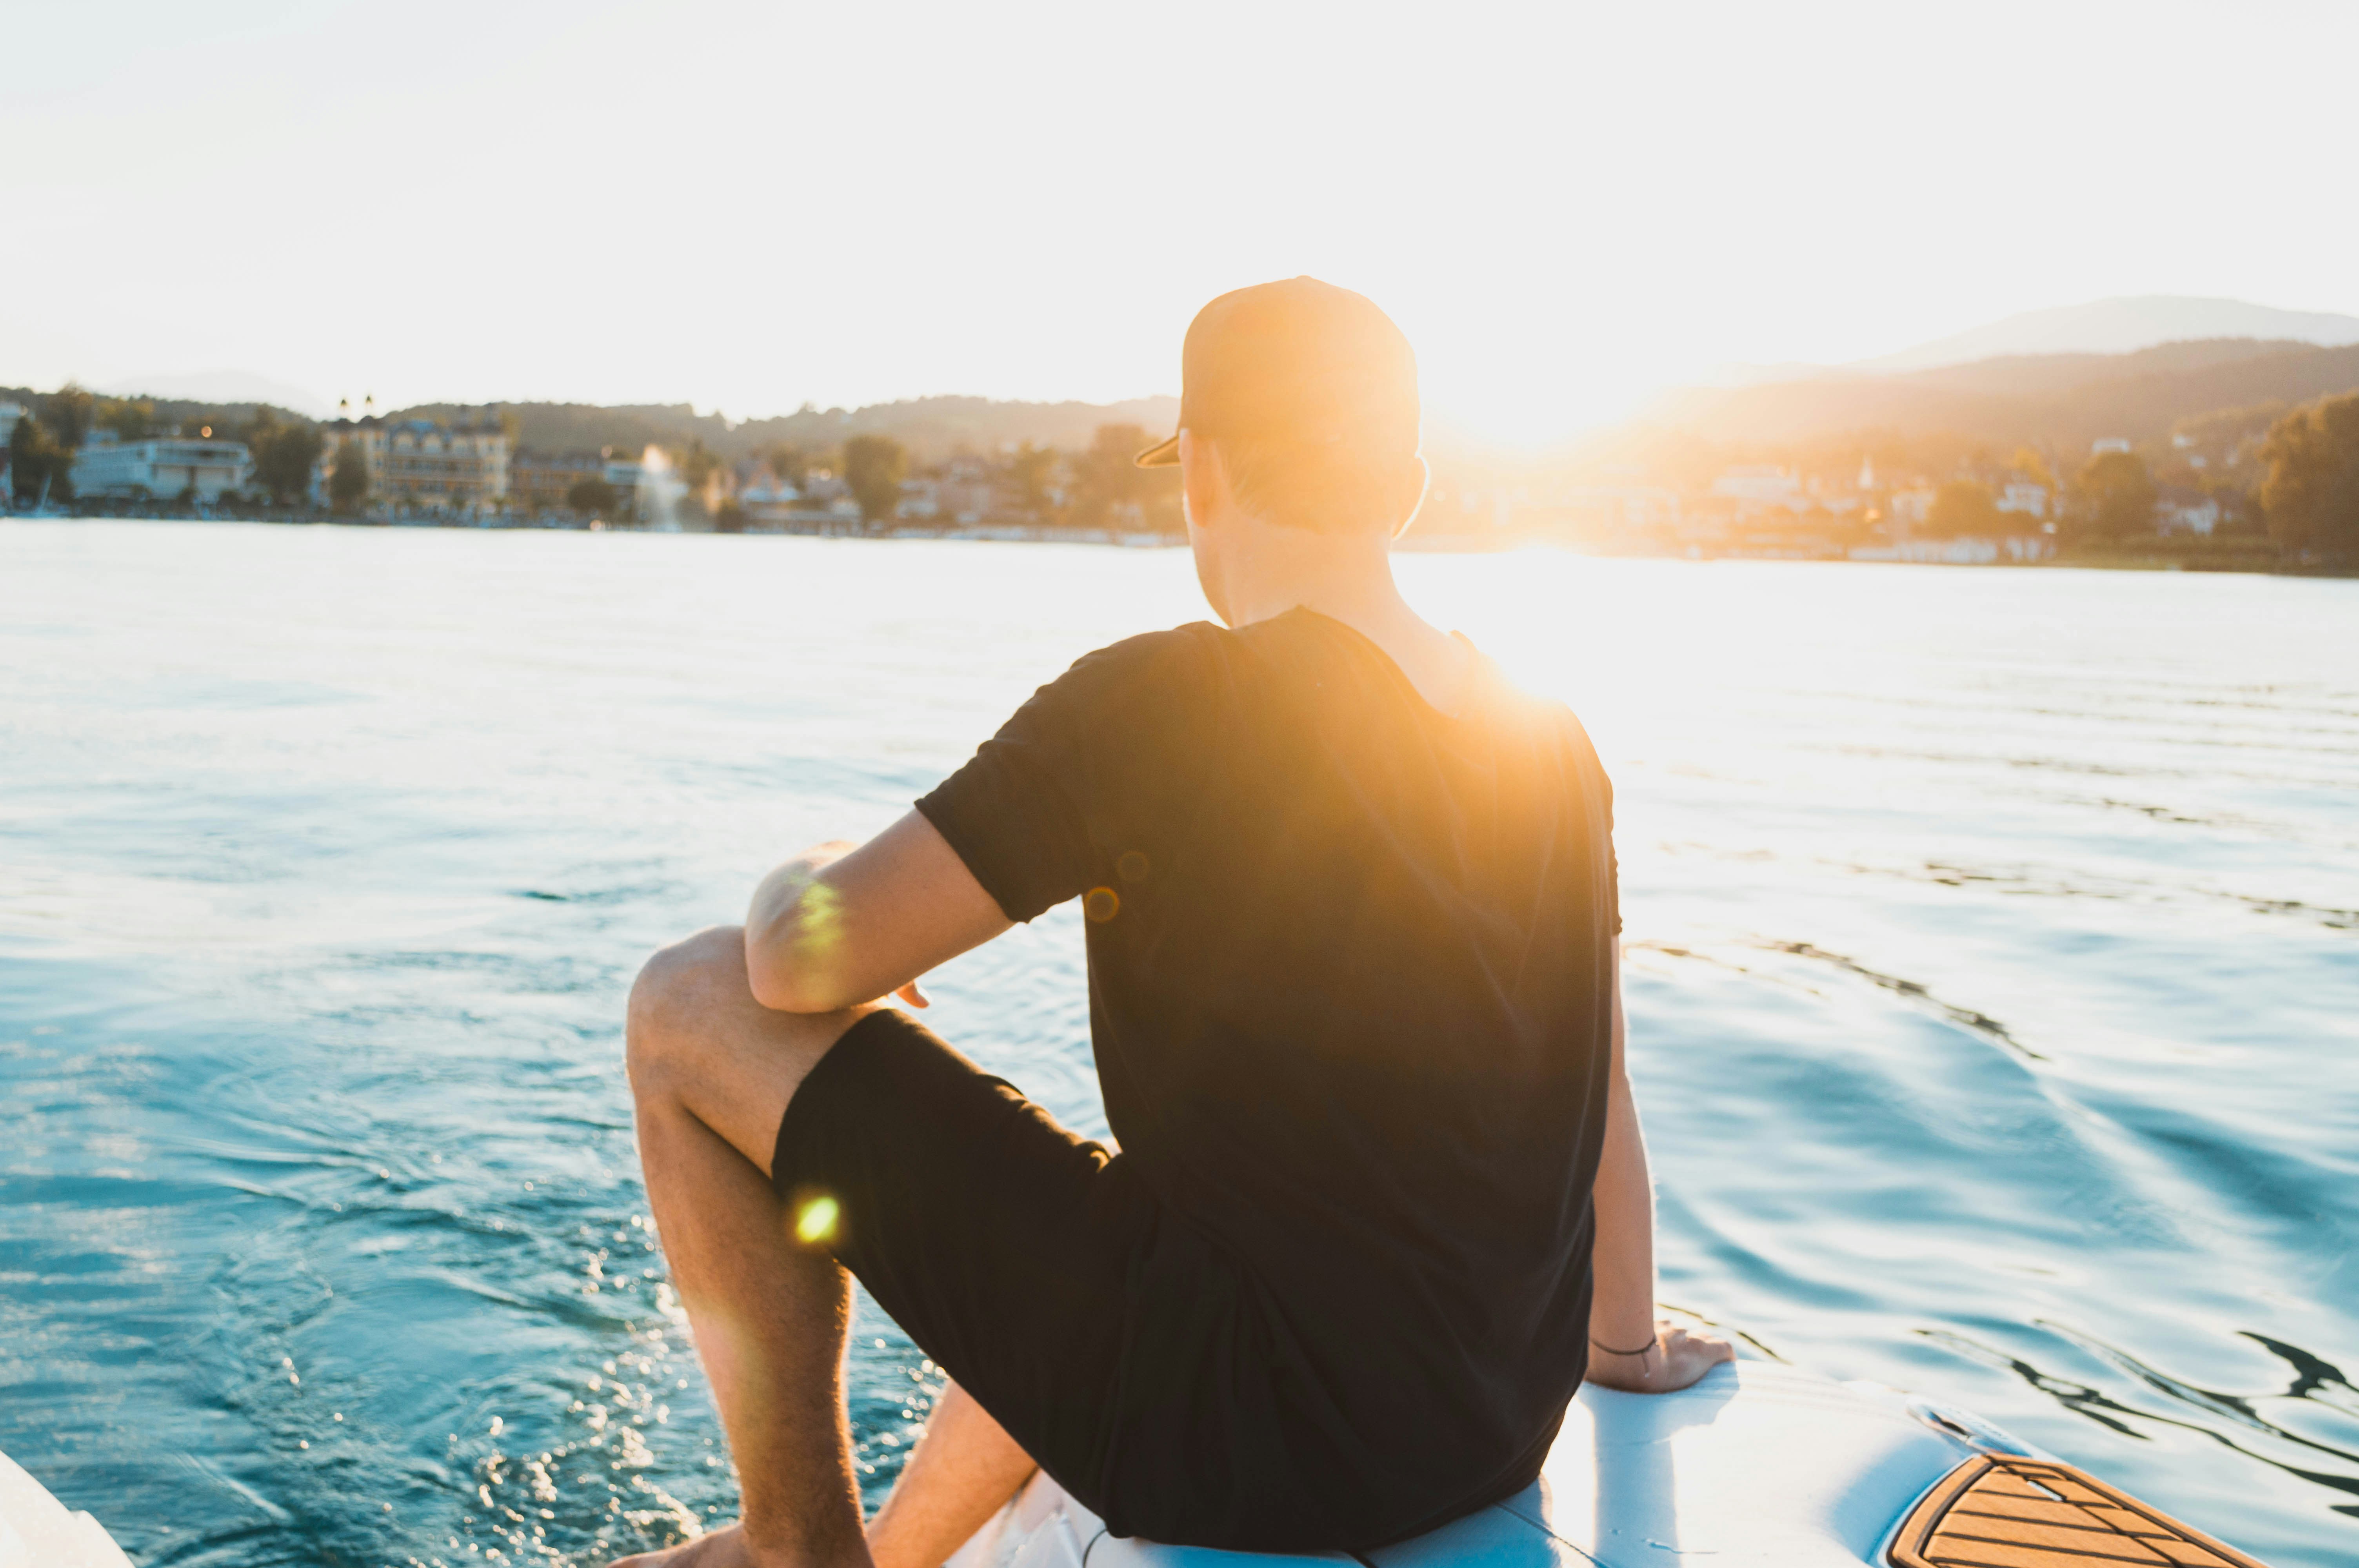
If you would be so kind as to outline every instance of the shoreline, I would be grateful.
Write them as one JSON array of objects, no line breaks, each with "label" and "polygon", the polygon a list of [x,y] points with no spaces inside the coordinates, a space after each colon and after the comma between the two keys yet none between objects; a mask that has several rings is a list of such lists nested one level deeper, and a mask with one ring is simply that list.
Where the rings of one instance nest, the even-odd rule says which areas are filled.
[{"label": "shoreline", "polygon": [[[804,523],[766,524],[737,528],[652,526],[640,523],[502,517],[477,520],[446,515],[360,518],[321,510],[268,514],[253,508],[226,512],[158,509],[136,513],[108,511],[0,512],[0,522],[126,522],[339,526],[369,529],[439,529],[451,531],[595,533],[729,537],[817,537],[857,540],[1080,545],[1132,548],[1184,548],[1185,538],[1155,533],[1028,524],[980,524],[941,529],[902,524],[872,533],[853,524]],[[1706,561],[1799,561],[1844,565],[1931,567],[1953,569],[2080,569],[2274,576],[2324,579],[2359,579],[2359,562],[2288,561],[2256,548],[2223,548],[2211,540],[2169,547],[2079,551],[2028,560],[1912,560],[1855,555],[1690,546],[1657,550],[1607,549],[1546,534],[1516,532],[1504,537],[1452,534],[1419,536],[1414,529],[1393,545],[1396,554],[1496,555],[1536,546],[1603,558]]]}]

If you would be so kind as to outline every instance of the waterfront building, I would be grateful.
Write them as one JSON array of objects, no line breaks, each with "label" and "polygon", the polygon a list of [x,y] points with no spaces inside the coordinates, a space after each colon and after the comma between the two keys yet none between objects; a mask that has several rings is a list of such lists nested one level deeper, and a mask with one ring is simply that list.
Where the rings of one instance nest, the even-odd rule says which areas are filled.
[{"label": "waterfront building", "polygon": [[2046,487],[2029,481],[2010,481],[2003,487],[1995,501],[1996,510],[2038,518],[2046,517],[2049,495]]},{"label": "waterfront building", "polygon": [[569,507],[568,495],[574,486],[589,480],[607,480],[608,459],[603,452],[538,453],[519,449],[511,456],[508,466],[507,494],[511,506],[534,513]]},{"label": "waterfront building", "polygon": [[2157,532],[2163,535],[2180,534],[2209,535],[2214,532],[2222,515],[2219,501],[2191,487],[2169,486],[2164,488],[2156,506],[2155,518]]},{"label": "waterfront building", "polygon": [[940,485],[936,480],[923,477],[903,479],[900,485],[900,496],[896,508],[896,517],[906,520],[929,520],[936,518],[940,512]]},{"label": "waterfront building", "polygon": [[211,504],[225,492],[244,490],[254,467],[248,449],[242,441],[162,436],[125,443],[111,430],[92,431],[75,454],[71,472],[77,496],[141,500],[188,497]]},{"label": "waterfront building", "polygon": [[787,526],[818,527],[835,532],[857,525],[861,511],[846,482],[822,467],[808,470],[799,488],[799,497],[770,514]]},{"label": "waterfront building", "polygon": [[1896,492],[1889,498],[1889,510],[1892,520],[1903,529],[1924,525],[1929,516],[1937,492],[1932,487],[1920,485],[1907,491]]},{"label": "waterfront building", "polygon": [[314,500],[326,500],[327,483],[342,451],[354,449],[367,465],[369,503],[425,511],[478,514],[498,510],[509,494],[510,441],[495,412],[486,407],[477,417],[447,424],[424,418],[387,419],[372,414],[358,420],[341,418],[322,426],[323,447],[313,481]]},{"label": "waterfront building", "polygon": [[1801,482],[1790,469],[1768,465],[1732,465],[1712,482],[1712,493],[1738,501],[1741,512],[1749,512],[1764,505],[1776,505],[1798,512],[1801,507]]},{"label": "waterfront building", "polygon": [[961,526],[971,526],[984,522],[1000,509],[990,468],[978,457],[963,454],[946,463],[937,485],[938,514]]},{"label": "waterfront building", "polygon": [[8,401],[0,401],[0,511],[6,508],[13,495],[11,467],[12,459],[9,442],[16,427],[30,412],[23,405]]},{"label": "waterfront building", "polygon": [[792,514],[800,505],[804,497],[796,486],[777,475],[766,464],[756,463],[741,475],[737,499],[749,522],[766,526],[781,525],[792,520]]},{"label": "waterfront building", "polygon": [[615,458],[610,454],[603,462],[603,478],[617,493],[617,514],[645,521],[646,514],[641,507],[641,494],[646,476],[646,465],[640,461]]}]

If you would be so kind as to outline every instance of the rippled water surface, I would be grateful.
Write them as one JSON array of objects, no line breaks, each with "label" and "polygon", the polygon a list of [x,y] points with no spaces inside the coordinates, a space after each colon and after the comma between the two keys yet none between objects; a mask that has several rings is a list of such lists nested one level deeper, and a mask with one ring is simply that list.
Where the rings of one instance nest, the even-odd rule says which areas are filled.
[{"label": "rippled water surface", "polygon": [[[148,1564],[595,1563],[731,1510],[718,1429],[647,1230],[618,1063],[621,1000],[640,957],[660,939],[736,914],[757,874],[808,841],[874,831],[955,764],[1032,688],[1093,645],[1203,614],[1184,554],[1056,546],[19,522],[0,532],[0,1445]],[[1798,1364],[1962,1403],[2282,1566],[2359,1559],[2359,583],[2062,571],[1607,561],[1526,554],[1402,560],[1411,597],[1584,716],[1618,783],[1634,1061],[1662,1191],[1664,1295]],[[931,1022],[1080,1125],[1102,1125],[1087,1051],[1079,923],[1063,910],[943,971]],[[933,1383],[908,1341],[869,1310],[855,1342],[856,1430],[878,1490],[896,1470]]]}]

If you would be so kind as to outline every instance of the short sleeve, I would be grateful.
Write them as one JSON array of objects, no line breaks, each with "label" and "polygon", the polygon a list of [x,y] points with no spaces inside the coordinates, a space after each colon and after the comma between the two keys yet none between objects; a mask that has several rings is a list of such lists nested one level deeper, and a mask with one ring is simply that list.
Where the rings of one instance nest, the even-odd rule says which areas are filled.
[{"label": "short sleeve", "polygon": [[1106,880],[1111,845],[1125,839],[1124,823],[1152,818],[1201,761],[1209,723],[1208,656],[1201,627],[1186,627],[1136,637],[1088,654],[1026,702],[967,763],[915,804],[1012,921],[1024,922]]},{"label": "short sleeve", "polygon": [[1619,905],[1618,871],[1618,856],[1609,838],[1607,848],[1607,888],[1606,903],[1611,933],[1618,938],[1623,933],[1623,919]]},{"label": "short sleeve", "polygon": [[1596,839],[1594,886],[1602,885],[1602,899],[1606,927],[1617,938],[1623,932],[1619,897],[1618,855],[1614,842],[1614,793],[1611,779],[1584,727],[1570,709],[1559,707],[1572,745],[1574,776],[1590,801],[1584,811]]},{"label": "short sleeve", "polygon": [[1623,931],[1623,920],[1619,903],[1618,850],[1615,847],[1612,784],[1601,764],[1598,769],[1604,838],[1605,886],[1605,906],[1610,932],[1618,938]]}]

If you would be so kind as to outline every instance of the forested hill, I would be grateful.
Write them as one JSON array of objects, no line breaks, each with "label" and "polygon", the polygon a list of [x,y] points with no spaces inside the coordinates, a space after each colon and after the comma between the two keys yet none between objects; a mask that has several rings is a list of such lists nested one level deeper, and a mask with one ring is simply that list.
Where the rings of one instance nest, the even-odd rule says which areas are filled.
[{"label": "forested hill", "polygon": [[[269,404],[183,398],[96,395],[88,400],[92,408],[110,410],[128,406],[137,408],[140,425],[162,433],[212,423],[226,432],[241,431],[259,421],[299,425],[310,423],[308,416]],[[57,395],[25,387],[0,386],[0,402],[12,402],[38,412]]]},{"label": "forested hill", "polygon": [[[1028,403],[962,396],[937,396],[844,409],[806,408],[793,415],[728,425],[716,414],[698,415],[690,405],[605,406],[583,404],[514,403],[498,406],[515,423],[518,446],[540,451],[593,450],[609,447],[632,452],[650,444],[678,449],[697,441],[723,457],[745,456],[783,442],[816,451],[860,434],[886,434],[901,443],[919,463],[937,462],[962,448],[986,453],[1022,443],[1071,449],[1086,449],[1101,425],[1136,424],[1159,436],[1177,424],[1177,398],[1152,397],[1103,405],[1078,402]],[[477,414],[476,408],[434,403],[400,410],[393,416],[448,419]]]},{"label": "forested hill", "polygon": [[2179,422],[2206,414],[2272,404],[2292,405],[2359,388],[2359,345],[2331,348],[2246,338],[2169,343],[2124,355],[2069,354],[2003,358],[1897,374],[1831,372],[1807,378],[1729,389],[1691,389],[1672,395],[1648,413],[1643,424],[1682,429],[1711,441],[1731,444],[1804,441],[1858,431],[1883,430],[1910,436],[1945,434],[1998,446],[2041,441],[2080,446],[2110,436],[2143,442],[2161,438]]}]

